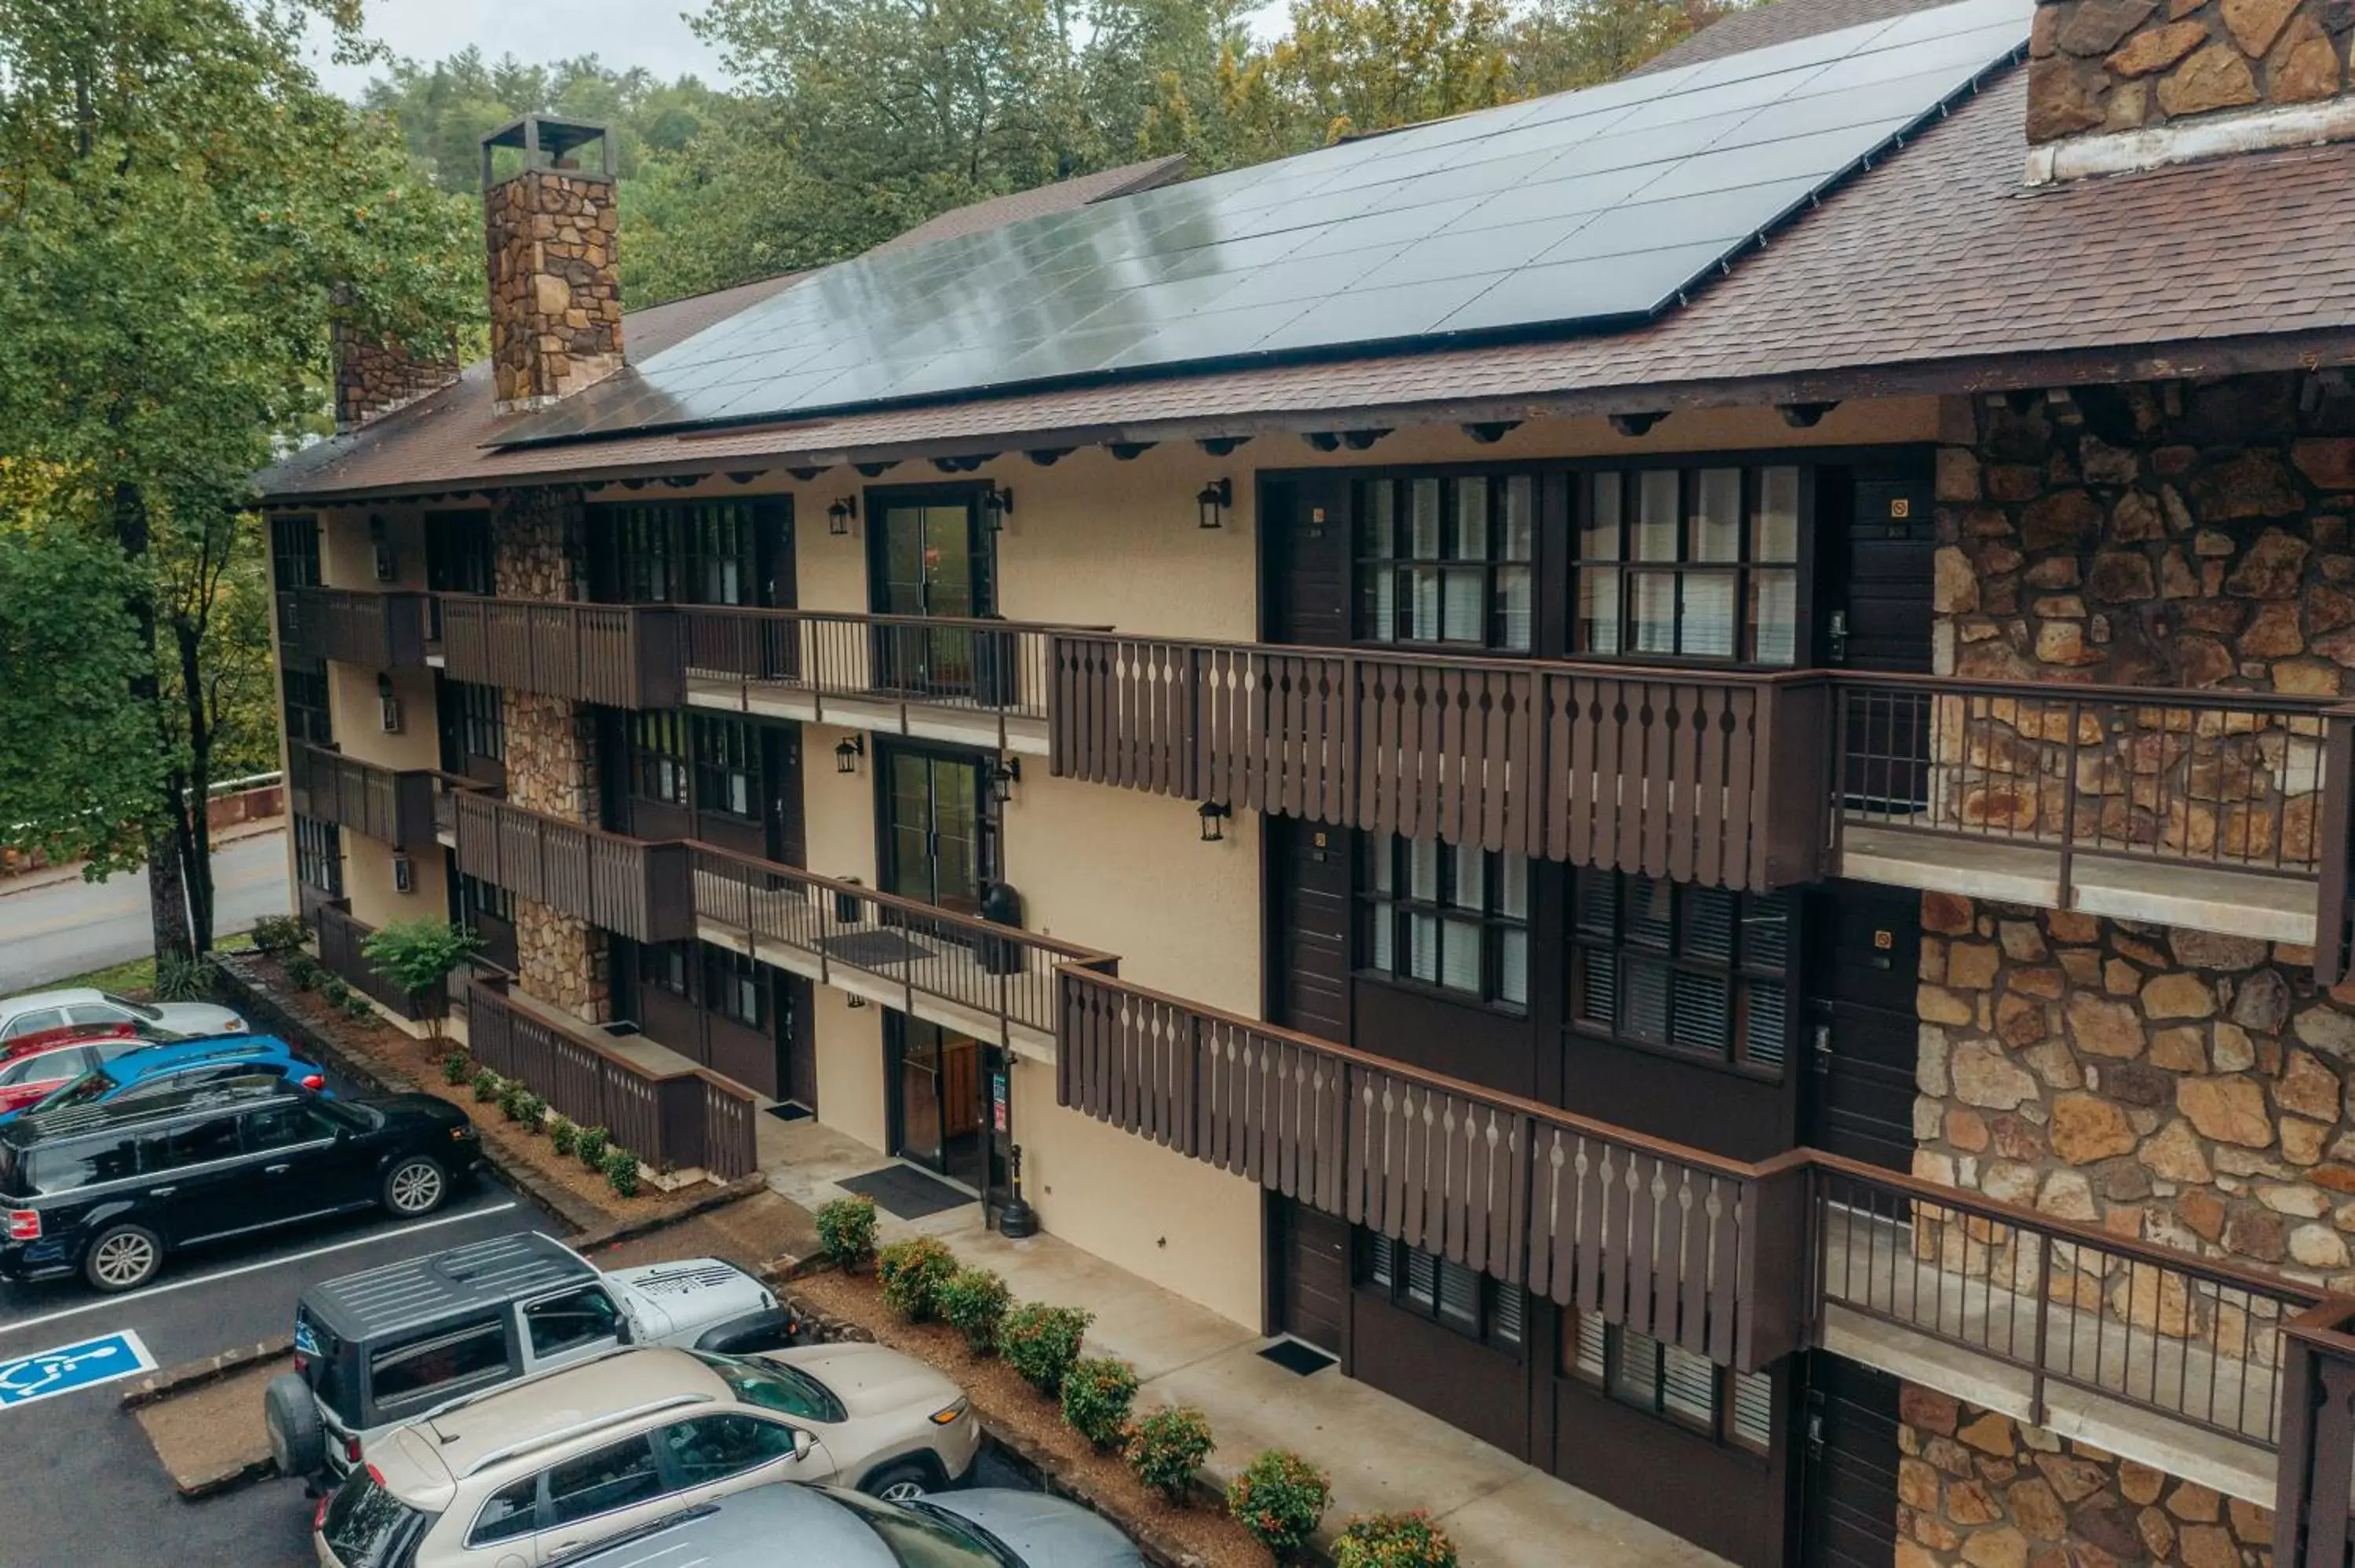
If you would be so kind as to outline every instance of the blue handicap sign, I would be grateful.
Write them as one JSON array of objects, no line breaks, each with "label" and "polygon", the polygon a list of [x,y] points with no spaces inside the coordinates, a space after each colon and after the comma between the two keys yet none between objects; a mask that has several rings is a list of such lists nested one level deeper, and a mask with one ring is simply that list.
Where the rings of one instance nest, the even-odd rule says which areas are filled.
[{"label": "blue handicap sign", "polygon": [[154,1370],[155,1363],[137,1334],[128,1330],[0,1361],[0,1411]]}]

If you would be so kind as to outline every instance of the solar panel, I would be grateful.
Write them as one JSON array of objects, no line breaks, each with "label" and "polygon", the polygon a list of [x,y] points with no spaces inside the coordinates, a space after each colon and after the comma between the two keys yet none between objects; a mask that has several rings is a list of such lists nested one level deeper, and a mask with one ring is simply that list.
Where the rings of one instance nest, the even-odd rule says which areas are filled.
[{"label": "solar panel", "polygon": [[1107,375],[1545,330],[1591,330],[1639,321],[1668,308],[1763,234],[1969,91],[2023,50],[2034,0],[1967,0],[1902,16],[1440,122],[976,233],[870,254],[834,266],[517,426],[507,445],[681,425],[765,419]]}]

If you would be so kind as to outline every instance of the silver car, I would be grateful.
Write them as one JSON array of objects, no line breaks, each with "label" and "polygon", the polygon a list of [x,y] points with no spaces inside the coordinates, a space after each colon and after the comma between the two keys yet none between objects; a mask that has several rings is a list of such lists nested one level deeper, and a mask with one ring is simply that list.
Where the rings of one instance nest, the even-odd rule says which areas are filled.
[{"label": "silver car", "polygon": [[943,1494],[902,1506],[840,1489],[787,1482],[762,1486],[668,1516],[591,1552],[562,1560],[563,1568],[676,1568],[689,1562],[700,1568],[769,1568],[784,1562],[847,1568],[1143,1568],[1146,1558],[1114,1527],[1085,1508],[1040,1493],[980,1489]]}]

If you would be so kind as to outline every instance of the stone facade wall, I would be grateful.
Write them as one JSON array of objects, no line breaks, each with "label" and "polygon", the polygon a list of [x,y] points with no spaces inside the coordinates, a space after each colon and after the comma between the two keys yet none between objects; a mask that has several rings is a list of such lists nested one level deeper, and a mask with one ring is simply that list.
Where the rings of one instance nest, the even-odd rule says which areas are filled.
[{"label": "stone facade wall", "polygon": [[1906,1385],[1901,1392],[1898,1568],[2271,1568],[2272,1514],[2264,1509],[1920,1387]]},{"label": "stone facade wall", "polygon": [[339,318],[330,324],[336,375],[336,423],[338,433],[353,429],[456,380],[461,373],[454,353],[423,359],[397,339],[368,334]]},{"label": "stone facade wall", "polygon": [[2028,132],[2030,143],[2049,142],[2081,132],[2130,131],[2223,110],[2316,101],[2336,96],[2345,86],[2349,33],[2355,13],[2343,0],[2047,0],[2039,6],[2032,33]]},{"label": "stone facade wall", "polygon": [[[593,714],[587,704],[509,688],[503,694],[507,798],[517,806],[570,821],[594,823],[601,817]],[[514,491],[503,498],[493,520],[495,590],[500,598],[570,601],[582,597],[582,514],[580,492],[564,486]],[[605,934],[591,925],[519,895],[516,902],[518,979],[526,991],[589,1022],[608,1018],[611,1000],[610,948]]]},{"label": "stone facade wall", "polygon": [[496,399],[502,408],[529,407],[561,397],[613,372],[623,365],[623,316],[615,263],[617,217],[613,182],[577,172],[534,168],[494,186],[484,195]]},{"label": "stone facade wall", "polygon": [[2355,1231],[2355,1125],[2345,1084],[2355,1060],[2355,987],[2317,991],[2307,949],[1931,894],[1924,895],[1915,1173],[2184,1251],[2237,1257],[2352,1287],[2349,1235]]}]

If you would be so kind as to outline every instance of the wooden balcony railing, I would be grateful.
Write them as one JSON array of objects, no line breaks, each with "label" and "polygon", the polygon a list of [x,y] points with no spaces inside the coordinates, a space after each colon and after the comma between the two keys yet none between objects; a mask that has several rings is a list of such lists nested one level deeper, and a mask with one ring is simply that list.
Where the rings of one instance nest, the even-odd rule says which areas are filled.
[{"label": "wooden balcony railing", "polygon": [[1060,631],[1052,634],[1051,759],[1058,774],[1384,832],[1717,885],[1766,889],[1810,881],[1817,873],[1828,691],[1822,674],[1710,673],[1375,652],[1178,641]]},{"label": "wooden balcony railing", "polygon": [[647,1165],[700,1169],[727,1181],[757,1170],[755,1100],[750,1093],[700,1069],[659,1074],[633,1062],[589,1029],[511,995],[502,979],[472,978],[459,982],[459,995],[466,1018],[468,1051],[474,1060],[504,1075],[518,1078],[544,1098],[551,1109],[583,1127],[604,1126],[616,1147],[627,1149]]},{"label": "wooden balcony railing", "polygon": [[634,606],[526,601],[443,593],[438,597],[442,657],[450,678],[635,710],[676,707],[684,700],[685,661],[680,611],[664,605]]},{"label": "wooden balcony railing", "polygon": [[361,951],[363,943],[374,934],[376,928],[356,919],[340,905],[321,906],[315,918],[320,965],[363,994],[403,1018],[415,1022],[442,1016],[447,1010],[447,986],[439,984],[421,993],[404,991],[381,974]]},{"label": "wooden balcony railing", "polygon": [[996,620],[689,606],[679,609],[686,629],[687,676],[695,682],[735,687],[741,701],[765,690],[809,694],[823,716],[826,698],[965,710],[998,718],[1045,719],[1050,699],[1049,641],[1055,628]]},{"label": "wooden balcony railing", "polygon": [[2284,1331],[2283,1412],[2272,1561],[2279,1568],[2346,1568],[2355,1539],[2355,1299],[2335,1298],[2319,1304],[2290,1323]]},{"label": "wooden balcony railing", "polygon": [[290,747],[288,779],[291,809],[297,814],[332,823],[375,839],[397,851],[414,851],[434,841],[436,774],[431,769],[395,770],[313,745]]},{"label": "wooden balcony railing", "polygon": [[651,842],[606,832],[475,793],[461,791],[453,794],[459,871],[639,942],[658,942],[692,937],[696,932],[687,846],[678,842]]},{"label": "wooden balcony railing", "polygon": [[698,843],[693,846],[694,895],[698,919],[742,938],[752,957],[810,973],[821,982],[899,994],[900,1011],[917,1015],[920,997],[995,1022],[999,1041],[1014,1024],[1050,1037],[1057,1030],[1060,969],[1067,965],[1109,972],[1117,966],[1112,956],[1015,927],[969,917],[867,887]]},{"label": "wooden balcony railing", "polygon": [[381,671],[422,666],[430,596],[414,591],[368,591],[314,587],[283,591],[277,596],[282,644],[294,652]]}]

